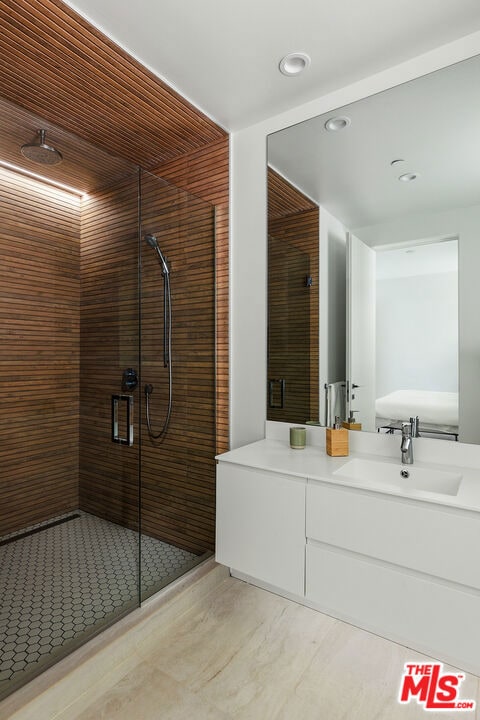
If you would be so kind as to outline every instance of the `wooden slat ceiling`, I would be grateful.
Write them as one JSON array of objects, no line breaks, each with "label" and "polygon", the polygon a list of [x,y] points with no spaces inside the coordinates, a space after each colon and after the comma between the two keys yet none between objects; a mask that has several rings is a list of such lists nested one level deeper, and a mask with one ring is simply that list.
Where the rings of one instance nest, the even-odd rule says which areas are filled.
[{"label": "wooden slat ceiling", "polygon": [[316,209],[317,205],[293,186],[274,170],[268,167],[268,217],[270,221],[307,210]]},{"label": "wooden slat ceiling", "polygon": [[[63,130],[32,113],[0,97],[0,160],[51,179],[86,193],[111,185],[122,179],[133,175],[138,167],[129,162],[104,152],[82,139]],[[41,165],[25,158],[21,153],[21,146],[26,143],[39,143],[37,131],[41,129],[46,130],[45,143],[58,149],[64,158],[59,165]]]},{"label": "wooden slat ceiling", "polygon": [[103,149],[148,169],[226,136],[225,131],[200,112],[158,78],[59,0],[0,0],[0,52],[2,59],[0,66],[0,96],[37,114],[49,121]]}]

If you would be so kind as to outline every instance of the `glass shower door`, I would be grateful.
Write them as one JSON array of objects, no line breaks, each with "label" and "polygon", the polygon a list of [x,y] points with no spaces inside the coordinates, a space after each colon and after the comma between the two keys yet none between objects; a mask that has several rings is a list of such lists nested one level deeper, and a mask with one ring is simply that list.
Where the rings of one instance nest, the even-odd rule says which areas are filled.
[{"label": "glass shower door", "polygon": [[[9,261],[1,289],[3,307],[18,297],[14,316],[16,332],[10,335],[10,344],[2,343],[3,359],[12,369],[5,396],[5,416],[9,425],[9,439],[2,445],[3,496],[17,488],[8,505],[3,499],[0,533],[0,699],[20,687],[139,604],[139,389],[134,386],[131,372],[139,369],[138,176],[135,166],[123,173],[123,177],[88,193],[82,200],[39,183],[10,176],[5,180],[16,203],[7,195],[0,212],[3,220],[20,216],[14,252],[8,255],[11,243],[1,241],[3,262]],[[36,242],[23,229],[27,219]]]},{"label": "glass shower door", "polygon": [[[35,263],[31,262],[32,243],[27,238],[15,246],[15,261],[22,264],[22,274],[14,269],[4,276],[13,284],[25,274],[33,298],[23,297],[18,312],[20,342],[15,351],[17,389],[11,407],[17,409],[28,381],[29,434],[13,424],[11,431],[29,451],[28,475],[19,479],[27,491],[13,509],[25,513],[25,502],[39,513],[30,522],[4,527],[0,541],[0,571],[3,593],[0,608],[0,698],[16,689],[139,605],[141,601],[212,554],[214,545],[215,451],[215,258],[214,207],[152,175],[122,166],[116,176],[80,200],[32,195],[22,188],[24,213],[30,212],[35,229]],[[165,354],[166,336],[166,269],[171,275],[171,355]],[[150,432],[146,421],[145,386],[150,385]],[[168,413],[170,370],[172,407],[166,432],[161,432]],[[146,243],[146,234],[154,236],[165,259],[165,267],[153,243]],[[34,319],[24,322],[26,301]],[[11,472],[18,475],[23,468],[12,463]],[[6,299],[16,294],[5,283]],[[52,222],[45,210],[47,200],[52,209]],[[38,419],[32,435],[32,411]],[[4,242],[4,258],[11,244]],[[19,374],[24,366],[27,380]]]},{"label": "glass shower door", "polygon": [[215,244],[213,206],[151,174],[142,171],[141,180],[142,354],[142,390],[144,405],[142,416],[142,472],[141,517],[142,598],[147,597],[212,554],[214,546],[215,444]]},{"label": "glass shower door", "polygon": [[114,621],[139,604],[139,507],[140,419],[139,354],[140,332],[138,240],[138,174],[136,173],[85,199],[82,207],[81,277],[81,334],[80,389],[81,405],[79,469],[79,503],[86,536],[91,539],[91,552],[87,562],[92,580],[88,602],[97,619],[97,629]]}]

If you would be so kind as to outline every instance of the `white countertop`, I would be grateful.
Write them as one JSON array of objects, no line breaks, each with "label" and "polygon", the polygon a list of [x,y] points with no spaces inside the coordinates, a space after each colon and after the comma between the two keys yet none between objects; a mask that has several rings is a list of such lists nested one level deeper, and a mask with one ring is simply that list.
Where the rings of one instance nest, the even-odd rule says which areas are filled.
[{"label": "white countertop", "polygon": [[[221,462],[231,463],[266,471],[279,473],[310,481],[326,483],[394,496],[399,498],[432,503],[471,511],[480,512],[480,470],[476,469],[440,464],[417,462],[410,466],[401,464],[400,459],[375,455],[352,453],[346,457],[329,457],[323,448],[318,446],[308,446],[302,450],[292,450],[288,443],[278,440],[264,439],[219,455],[216,459]],[[360,458],[397,465],[401,469],[427,468],[447,472],[459,473],[462,477],[457,495],[447,495],[419,490],[403,491],[390,486],[384,487],[377,481],[372,482],[347,479],[332,475],[352,458]]]}]

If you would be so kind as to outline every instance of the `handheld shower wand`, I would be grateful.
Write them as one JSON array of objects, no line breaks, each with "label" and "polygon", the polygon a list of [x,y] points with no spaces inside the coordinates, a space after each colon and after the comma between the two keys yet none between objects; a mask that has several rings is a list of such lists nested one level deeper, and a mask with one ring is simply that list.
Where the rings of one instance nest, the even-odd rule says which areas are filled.
[{"label": "handheld shower wand", "polygon": [[168,263],[159,246],[156,236],[149,234],[144,237],[146,241],[150,247],[156,251],[159,257],[162,267],[162,273],[164,276],[168,276],[170,271],[168,265]]},{"label": "handheld shower wand", "polygon": [[172,318],[171,301],[170,270],[167,259],[163,254],[159,246],[155,235],[147,234],[145,239],[149,246],[156,251],[160,261],[164,283],[164,301],[163,305],[164,313],[164,334],[163,343],[164,367],[168,368],[168,379],[169,395],[167,412],[163,426],[159,433],[154,433],[152,427],[150,419],[150,396],[153,391],[153,385],[147,383],[144,388],[146,405],[146,414],[147,428],[150,436],[154,439],[158,439],[164,435],[168,427],[172,409],[172,355],[171,332]]}]

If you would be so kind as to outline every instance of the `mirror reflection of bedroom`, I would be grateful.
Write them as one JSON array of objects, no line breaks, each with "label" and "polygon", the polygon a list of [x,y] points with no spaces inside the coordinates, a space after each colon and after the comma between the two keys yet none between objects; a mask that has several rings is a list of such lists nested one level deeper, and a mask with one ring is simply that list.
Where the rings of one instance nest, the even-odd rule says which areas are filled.
[{"label": "mirror reflection of bedroom", "polygon": [[[318,292],[319,296],[319,407],[303,412],[303,418],[281,417],[285,420],[330,425],[338,415],[348,428],[377,433],[401,433],[401,424],[417,417],[421,437],[480,444],[480,323],[478,317],[480,250],[480,164],[478,160],[478,129],[480,125],[480,95],[478,91],[480,55],[273,133],[268,139],[268,165],[305,196],[318,208],[319,248]],[[284,396],[292,393],[292,383],[285,382]],[[277,377],[285,377],[282,369],[276,368]]]},{"label": "mirror reflection of bedroom", "polygon": [[384,246],[373,248],[375,252],[375,381],[374,399],[375,427],[378,432],[401,432],[402,421],[407,421],[412,417],[419,417],[419,431],[422,436],[458,440],[458,242],[456,238],[443,240],[407,241],[394,247]]}]

